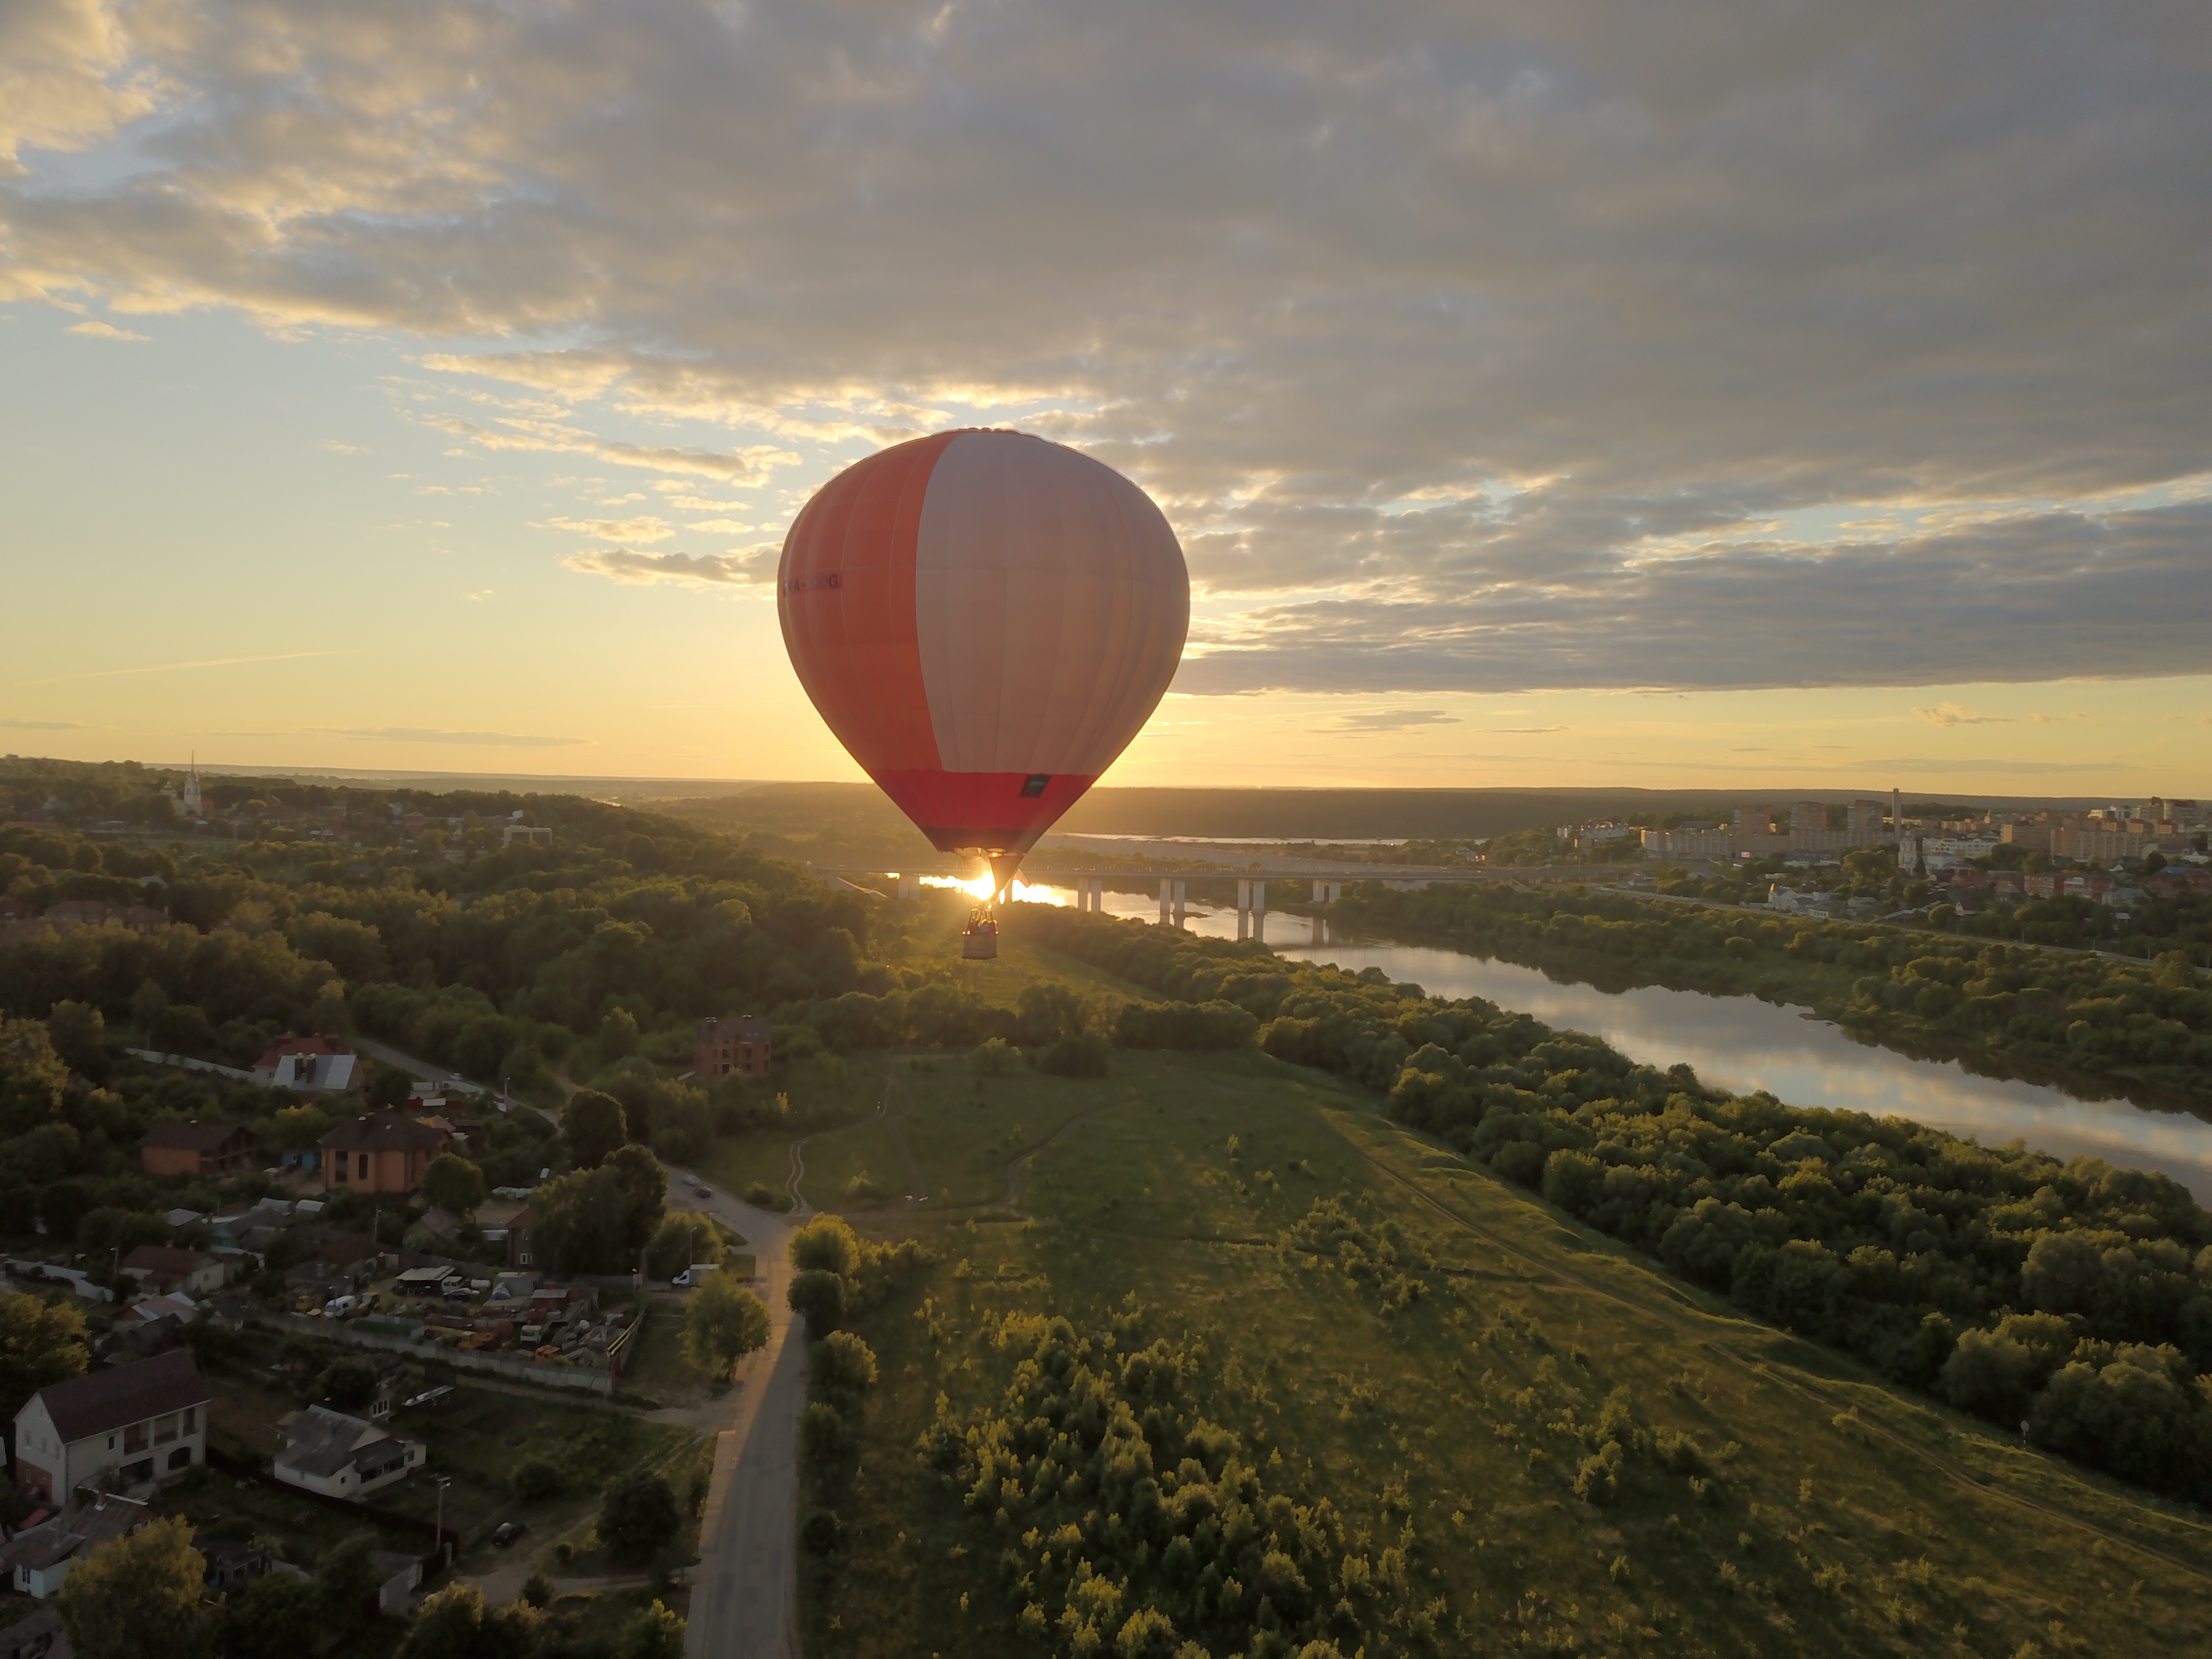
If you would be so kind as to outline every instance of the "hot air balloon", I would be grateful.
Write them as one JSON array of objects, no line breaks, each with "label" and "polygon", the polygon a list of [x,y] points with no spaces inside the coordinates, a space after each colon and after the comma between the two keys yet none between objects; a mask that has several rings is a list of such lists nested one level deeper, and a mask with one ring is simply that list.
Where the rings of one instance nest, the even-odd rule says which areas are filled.
[{"label": "hot air balloon", "polygon": [[[826,723],[859,764],[941,851],[978,853],[991,861],[995,898],[1007,889],[1024,854],[1131,742],[1164,693],[1179,662],[1188,625],[1188,578],[1179,545],[1162,512],[1140,489],[1106,465],[1071,448],[1015,431],[969,429],[913,439],[854,464],[823,485],[795,519],[782,549],[777,600],[785,642],[798,678]],[[986,910],[972,921],[967,954],[995,954],[995,925]]]}]

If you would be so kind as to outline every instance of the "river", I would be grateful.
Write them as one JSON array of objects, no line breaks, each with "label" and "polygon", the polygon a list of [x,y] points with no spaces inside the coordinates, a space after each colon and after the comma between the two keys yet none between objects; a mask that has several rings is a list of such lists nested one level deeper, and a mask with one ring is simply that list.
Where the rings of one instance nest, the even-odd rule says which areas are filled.
[{"label": "river", "polygon": [[[1595,1035],[1632,1060],[1661,1067],[1687,1062],[1705,1081],[1740,1093],[1764,1090],[1790,1104],[1905,1116],[1994,1146],[2016,1139],[2061,1158],[2087,1154],[2120,1167],[2161,1170],[2187,1186],[2201,1202],[2212,1203],[2212,1124],[2185,1114],[2143,1109],[2123,1098],[2084,1099],[2054,1086],[1975,1075],[1954,1061],[1915,1058],[1869,1043],[1798,1007],[1650,986],[1613,994],[1587,984],[1557,982],[1534,968],[1445,949],[1367,940],[1314,939],[1305,915],[1276,911],[1265,917],[1267,937],[1285,957],[1334,963],[1352,971],[1377,967],[1393,979],[1448,998],[1480,997],[1556,1027]],[[1188,930],[1212,937],[1237,937],[1234,908],[1193,906],[1187,913]],[[1110,890],[1103,896],[1108,913],[1156,921],[1157,898]],[[1028,896],[1058,904],[1073,902],[1073,890],[1042,886]]]}]

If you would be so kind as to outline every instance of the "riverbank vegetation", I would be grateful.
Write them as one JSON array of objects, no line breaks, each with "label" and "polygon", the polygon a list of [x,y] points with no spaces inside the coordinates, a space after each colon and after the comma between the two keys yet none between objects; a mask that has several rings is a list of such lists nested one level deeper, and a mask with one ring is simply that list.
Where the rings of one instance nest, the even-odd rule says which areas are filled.
[{"label": "riverbank vegetation", "polygon": [[[2212,1112],[2212,987],[2179,952],[2145,964],[1886,927],[1708,909],[1587,890],[1526,891],[1488,884],[1395,892],[1368,887],[1346,894],[1342,913],[1346,924],[1401,938],[1434,940],[1618,988],[1644,983],[1795,1003],[1905,1052],[1935,1052],[1972,1059],[1978,1069],[2106,1084],[2145,1097]],[[2039,908],[2080,903],[2059,899],[2021,907],[2024,927]]]},{"label": "riverbank vegetation", "polygon": [[[1388,1656],[1450,1653],[1983,1654],[2069,1651],[2090,1631],[2128,1628],[2160,1651],[2205,1650],[2204,1589],[2212,1555],[2196,1522],[1893,1388],[1832,1352],[1744,1320],[1489,1170],[1380,1115],[1365,1090],[1249,1048],[1230,1053],[1116,1050],[1109,1079],[1063,1079],[1024,1068],[966,1100],[979,1138],[1035,1144],[1018,1212],[989,1206],[941,1226],[936,1262],[843,1326],[866,1346],[874,1380],[845,1391],[813,1431],[833,1503],[811,1499],[801,1598],[809,1652],[837,1659],[1066,1655]],[[916,1139],[933,1186],[956,1184],[930,1139]]]}]

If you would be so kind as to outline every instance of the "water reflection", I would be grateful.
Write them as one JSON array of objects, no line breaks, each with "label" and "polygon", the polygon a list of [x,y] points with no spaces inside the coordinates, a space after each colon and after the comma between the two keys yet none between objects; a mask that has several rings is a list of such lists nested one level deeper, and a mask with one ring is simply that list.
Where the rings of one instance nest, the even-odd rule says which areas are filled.
[{"label": "water reflection", "polygon": [[[2080,1100],[2053,1086],[1976,1076],[1953,1061],[1917,1059],[1858,1042],[1833,1024],[1744,996],[1723,997],[1650,987],[1613,994],[1589,985],[1556,983],[1534,969],[1442,949],[1375,942],[1313,941],[1308,916],[1275,911],[1264,915],[1264,937],[1284,956],[1332,963],[1353,971],[1371,966],[1437,996],[1484,998],[1555,1026],[1595,1035],[1634,1060],[1663,1067],[1686,1061],[1709,1083],[1741,1092],[1763,1089],[1790,1104],[1901,1115],[1996,1146],[2017,1139],[2061,1158],[2088,1154],[2123,1167],[2163,1170],[2187,1185],[2201,1201],[2212,1201],[2212,1125],[2186,1115],[2156,1112],[2123,1099]],[[1191,908],[1187,930],[1212,937],[1237,937],[1234,908]],[[1157,896],[1109,891],[1104,896],[1108,913],[1156,921]]]}]

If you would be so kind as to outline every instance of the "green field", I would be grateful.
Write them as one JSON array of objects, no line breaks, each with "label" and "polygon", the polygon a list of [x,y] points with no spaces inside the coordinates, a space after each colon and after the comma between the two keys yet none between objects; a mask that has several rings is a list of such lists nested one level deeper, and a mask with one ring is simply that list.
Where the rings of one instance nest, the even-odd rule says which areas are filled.
[{"label": "green field", "polygon": [[[2208,1651],[2212,1532],[2196,1515],[2008,1443],[1981,1424],[1881,1384],[1844,1358],[1742,1319],[1479,1169],[1391,1125],[1359,1091],[1258,1055],[1118,1054],[1107,1081],[1053,1080],[1029,1070],[983,1085],[954,1064],[903,1074],[915,1100],[902,1132],[941,1200],[895,1218],[902,1232],[950,1202],[995,1206],[1011,1161],[1030,1149],[1018,1220],[993,1208],[927,1230],[941,1258],[855,1322],[883,1364],[845,1455],[814,1470],[808,1504],[835,1508],[848,1526],[843,1547],[813,1559],[803,1587],[810,1653],[827,1656],[1075,1652],[1067,1631],[1018,1625],[1026,1601],[1060,1619],[1071,1553],[1125,1552],[1114,1619],[1182,1593],[1126,1545],[1121,1516],[1030,1493],[975,1512],[915,1451],[939,1408],[964,1421],[1000,1401],[1024,1346],[994,1341],[1008,1315],[1066,1315],[1105,1371],[1158,1338],[1193,1355],[1183,1406],[1229,1432],[1239,1460],[1298,1507],[1328,1500],[1360,1565],[1404,1552],[1398,1589],[1346,1601],[1335,1634],[1341,1653],[1972,1654]],[[1368,1261],[1282,1245],[1322,1198],[1342,1203]],[[1179,1633],[1225,1656],[1224,1624],[1186,1623]]]}]

